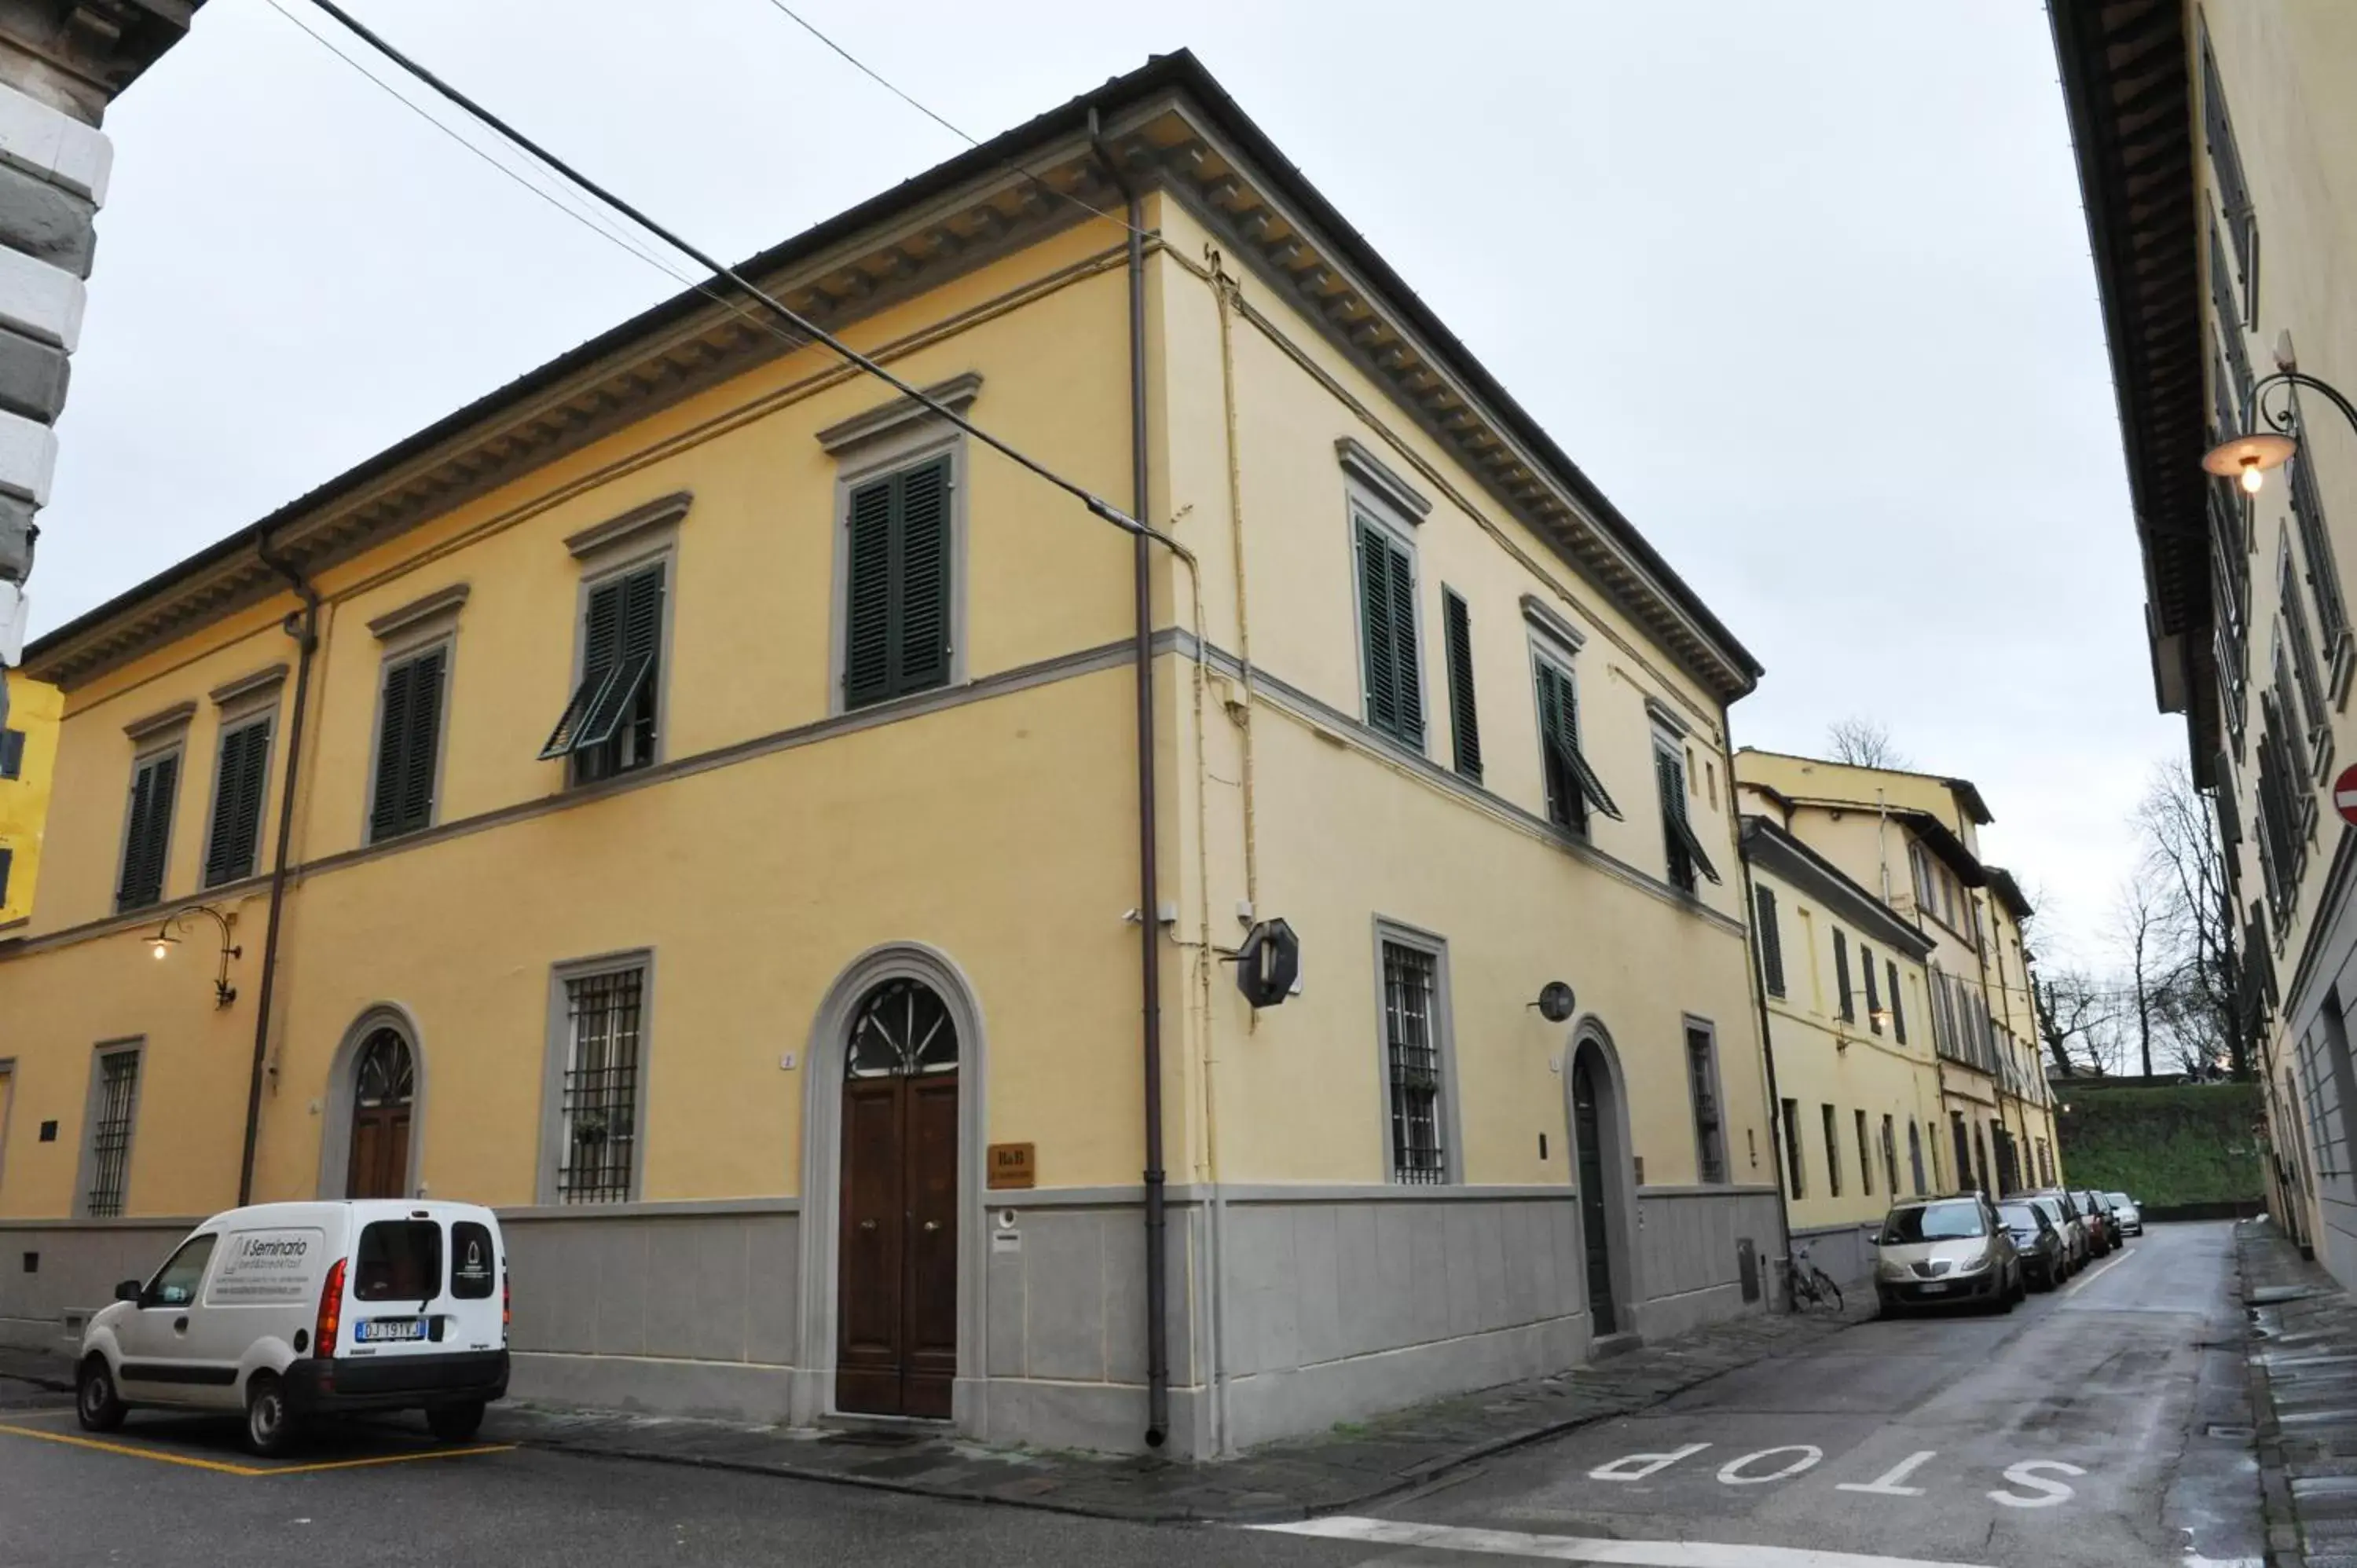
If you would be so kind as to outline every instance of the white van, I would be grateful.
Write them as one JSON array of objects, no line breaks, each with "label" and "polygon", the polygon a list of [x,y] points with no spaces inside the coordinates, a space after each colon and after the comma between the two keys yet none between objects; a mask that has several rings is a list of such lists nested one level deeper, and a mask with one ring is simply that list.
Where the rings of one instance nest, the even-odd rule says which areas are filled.
[{"label": "white van", "polygon": [[86,1430],[113,1430],[131,1406],[243,1411],[249,1446],[264,1455],[285,1452],[312,1412],[422,1409],[436,1437],[460,1442],[479,1429],[487,1402],[504,1396],[509,1378],[507,1260],[497,1218],[484,1207],[425,1199],[267,1204],[224,1212],[197,1228],[148,1282],[124,1281],[113,1303],[91,1317],[82,1337],[77,1374],[79,1419]]}]

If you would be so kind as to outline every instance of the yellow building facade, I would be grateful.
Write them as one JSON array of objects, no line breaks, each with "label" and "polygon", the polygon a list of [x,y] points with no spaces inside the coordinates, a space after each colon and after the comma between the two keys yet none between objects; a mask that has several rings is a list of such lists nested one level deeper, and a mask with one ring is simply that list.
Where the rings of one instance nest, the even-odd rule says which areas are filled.
[{"label": "yellow building facade", "polygon": [[[499,1205],[515,1253],[517,1388],[549,1398],[806,1422],[871,1412],[934,1418],[983,1439],[1204,1455],[1579,1361],[1605,1343],[1753,1309],[1780,1226],[1737,848],[1727,712],[1759,670],[1724,627],[1187,56],[1168,57],[747,263],[745,273],[927,393],[916,402],[695,293],[671,301],[456,414],[27,650],[66,696],[42,897],[0,962],[18,1128],[0,1161],[0,1243],[41,1260],[0,1278],[0,1333],[46,1345],[190,1220],[239,1199],[415,1191]],[[1151,526],[1140,540],[991,449],[944,408]],[[1288,970],[1297,940],[1297,980],[1251,1002],[1238,980]]]},{"label": "yellow building facade", "polygon": [[49,808],[62,696],[56,688],[33,680],[16,670],[0,671],[0,679],[7,682],[6,725],[0,728],[0,940],[5,940],[11,928],[30,917]]},{"label": "yellow building facade", "polygon": [[1927,1030],[1935,1055],[1942,1109],[1937,1169],[1945,1168],[1950,1190],[2010,1191],[2060,1181],[2061,1165],[2019,922],[2031,911],[2012,875],[1980,859],[1976,830],[1993,819],[1978,790],[1969,780],[1746,749],[1738,752],[1736,765],[1747,811],[1759,811],[1868,889],[1931,943],[1922,959]]},{"label": "yellow building facade", "polygon": [[1740,833],[1751,889],[1776,1114],[1777,1149],[1793,1241],[1844,1284],[1871,1279],[1874,1233],[1894,1200],[1951,1191],[1943,1158],[1946,1118],[1940,1063],[1932,1048],[1933,1005],[1923,963],[1934,945],[1918,928],[1769,816],[1746,813]]}]

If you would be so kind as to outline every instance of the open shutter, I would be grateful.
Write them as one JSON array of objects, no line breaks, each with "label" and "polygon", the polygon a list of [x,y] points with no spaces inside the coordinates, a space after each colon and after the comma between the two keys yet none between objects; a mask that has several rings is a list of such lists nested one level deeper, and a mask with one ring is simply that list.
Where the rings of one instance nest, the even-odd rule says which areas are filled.
[{"label": "open shutter", "polygon": [[[1878,978],[1870,949],[1861,942],[1859,949],[1859,961],[1862,972],[1869,1027],[1872,1032],[1879,1034],[1881,1027],[1878,1015],[1882,1010]],[[1864,1151],[1862,1144],[1860,1152],[1863,1157]]]},{"label": "open shutter", "polygon": [[[593,591],[588,637],[603,639],[605,676],[583,719],[572,749],[585,753],[608,744],[638,709],[641,693],[652,681],[659,650],[664,577],[663,567],[654,565]],[[585,688],[588,683],[588,666],[585,658]]]},{"label": "open shutter", "polygon": [[1755,915],[1757,938],[1760,950],[1764,986],[1770,995],[1779,997],[1786,995],[1786,984],[1775,896],[1770,888],[1755,887]]},{"label": "open shutter", "polygon": [[1569,678],[1543,660],[1535,665],[1535,681],[1548,813],[1552,821],[1578,832],[1586,829],[1586,800],[1572,757],[1576,750],[1575,712]]},{"label": "open shutter", "polygon": [[431,824],[446,659],[446,652],[438,649],[410,661],[410,687],[397,784],[398,832],[413,832]]},{"label": "open shutter", "polygon": [[605,699],[617,675],[622,619],[622,582],[601,584],[590,591],[584,631],[582,677],[539,755],[542,761],[565,757],[581,748],[590,721]]},{"label": "open shutter", "polygon": [[1406,552],[1387,539],[1382,541],[1391,558],[1389,573],[1391,650],[1398,694],[1398,737],[1421,749],[1425,739],[1425,722],[1418,665],[1413,563]]},{"label": "open shutter", "polygon": [[1855,1022],[1856,1014],[1847,942],[1846,933],[1837,928],[1833,931],[1833,948],[1836,970],[1839,1016],[1842,1020]]},{"label": "open shutter", "polygon": [[860,487],[851,497],[847,514],[845,637],[844,680],[845,706],[856,706],[888,696],[891,690],[891,531],[892,487],[888,478]]},{"label": "open shutter", "polygon": [[893,695],[937,687],[948,681],[950,661],[950,469],[945,460],[893,476],[897,494],[892,629]]},{"label": "open shutter", "polygon": [[1900,1045],[1908,1044],[1900,973],[1894,961],[1886,964],[1890,1013],[1892,1017],[1895,1041]]},{"label": "open shutter", "polygon": [[1452,592],[1444,596],[1445,633],[1455,770],[1476,782],[1482,778],[1482,766],[1475,694],[1469,626],[1469,610],[1465,600]]},{"label": "open shutter", "polygon": [[1395,736],[1400,733],[1401,720],[1393,626],[1392,550],[1379,530],[1362,521],[1359,525],[1361,575],[1362,658],[1366,688],[1366,719],[1372,726]]},{"label": "open shutter", "polygon": [[401,832],[400,781],[404,774],[402,752],[408,734],[408,716],[419,660],[396,664],[387,671],[382,702],[371,822],[371,841],[384,839]]}]

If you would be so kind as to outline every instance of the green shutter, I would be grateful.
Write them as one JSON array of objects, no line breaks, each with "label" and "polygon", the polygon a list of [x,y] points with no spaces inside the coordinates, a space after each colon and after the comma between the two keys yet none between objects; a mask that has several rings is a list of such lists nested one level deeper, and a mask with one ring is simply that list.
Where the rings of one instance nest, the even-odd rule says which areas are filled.
[{"label": "green shutter", "polygon": [[1836,969],[1839,1016],[1846,1021],[1855,1022],[1855,1007],[1846,935],[1837,928],[1833,931],[1833,948]]},{"label": "green shutter", "polygon": [[371,827],[371,843],[402,832],[400,784],[404,772],[403,752],[409,732],[408,715],[421,661],[412,660],[394,665],[386,671],[381,705],[377,757],[374,775]]},{"label": "green shutter", "polygon": [[1359,524],[1362,647],[1362,660],[1366,690],[1366,720],[1372,727],[1395,736],[1400,733],[1400,702],[1392,618],[1394,600],[1391,581],[1394,553],[1379,530],[1362,520]]},{"label": "green shutter", "polygon": [[1870,1030],[1879,1035],[1881,1027],[1879,1021],[1875,1015],[1881,1011],[1881,1006],[1878,977],[1870,949],[1862,941],[1859,946],[1859,961],[1862,973]]},{"label": "green shutter", "polygon": [[1387,538],[1383,542],[1392,558],[1389,571],[1391,650],[1398,695],[1398,725],[1395,733],[1402,741],[1421,749],[1425,741],[1425,720],[1418,670],[1414,565],[1406,551]]},{"label": "green shutter", "polygon": [[5,907],[8,900],[8,886],[12,865],[13,851],[6,846],[0,846],[0,907]]},{"label": "green shutter", "polygon": [[856,706],[891,694],[891,481],[887,478],[861,487],[851,497],[847,514],[845,640],[844,680],[845,706]]},{"label": "green shutter", "polygon": [[135,773],[118,893],[118,906],[127,909],[154,904],[161,900],[170,826],[176,796],[178,757],[173,754],[154,758]]},{"label": "green shutter", "polygon": [[[606,675],[583,720],[573,750],[582,754],[608,745],[642,706],[641,696],[653,685],[660,649],[664,569],[657,564],[601,586],[593,594],[588,637],[601,638],[607,652],[599,663]],[[590,674],[585,659],[585,687]]]},{"label": "green shutter", "polygon": [[1783,997],[1786,993],[1786,983],[1781,944],[1781,931],[1775,897],[1771,889],[1761,886],[1755,888],[1756,933],[1760,951],[1764,986],[1770,996]]},{"label": "green shutter", "polygon": [[402,740],[397,788],[398,832],[414,832],[431,824],[446,660],[444,650],[436,649],[412,660],[408,709]]},{"label": "green shutter", "polygon": [[1574,759],[1577,752],[1577,714],[1571,679],[1562,671],[1542,660],[1536,665],[1536,687],[1549,820],[1579,832],[1587,830],[1587,804]]},{"label": "green shutter", "polygon": [[899,695],[939,686],[950,678],[950,470],[945,459],[893,476],[896,497],[892,649],[894,668],[891,693]]},{"label": "green shutter", "polygon": [[223,735],[218,765],[213,818],[209,834],[204,881],[208,887],[252,875],[254,870],[272,725],[265,718]]},{"label": "green shutter", "polygon": [[27,740],[27,733],[17,729],[0,728],[0,779],[16,779],[20,778]]},{"label": "green shutter", "polygon": [[1901,993],[1900,976],[1894,961],[1886,965],[1890,1008],[1896,1042],[1901,1046],[1907,1043],[1906,1027]]},{"label": "green shutter", "polygon": [[1483,775],[1475,694],[1469,607],[1464,599],[1452,592],[1444,594],[1445,635],[1455,770],[1478,783]]}]

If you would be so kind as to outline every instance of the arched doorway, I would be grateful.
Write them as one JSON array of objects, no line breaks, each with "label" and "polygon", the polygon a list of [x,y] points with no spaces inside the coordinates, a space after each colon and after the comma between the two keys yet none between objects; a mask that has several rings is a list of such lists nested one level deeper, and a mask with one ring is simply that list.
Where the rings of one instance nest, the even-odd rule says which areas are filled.
[{"label": "arched doorway", "polygon": [[901,974],[868,988],[853,1010],[843,1054],[834,1404],[842,1412],[948,1419],[958,1366],[961,1123],[961,1046],[956,1021],[944,997],[921,979]]},{"label": "arched doorway", "polygon": [[410,1190],[410,1144],[416,1083],[414,1055],[405,1036],[391,1026],[378,1026],[366,1036],[352,1064],[349,1155],[344,1196],[354,1198],[387,1198],[406,1197]]},{"label": "arched doorway", "polygon": [[1591,1338],[1634,1330],[1629,1305],[1637,1299],[1632,1246],[1635,1219],[1627,1173],[1631,1169],[1623,1083],[1610,1043],[1599,1026],[1591,1023],[1578,1030],[1566,1076],[1583,1256],[1583,1298],[1591,1321]]}]

